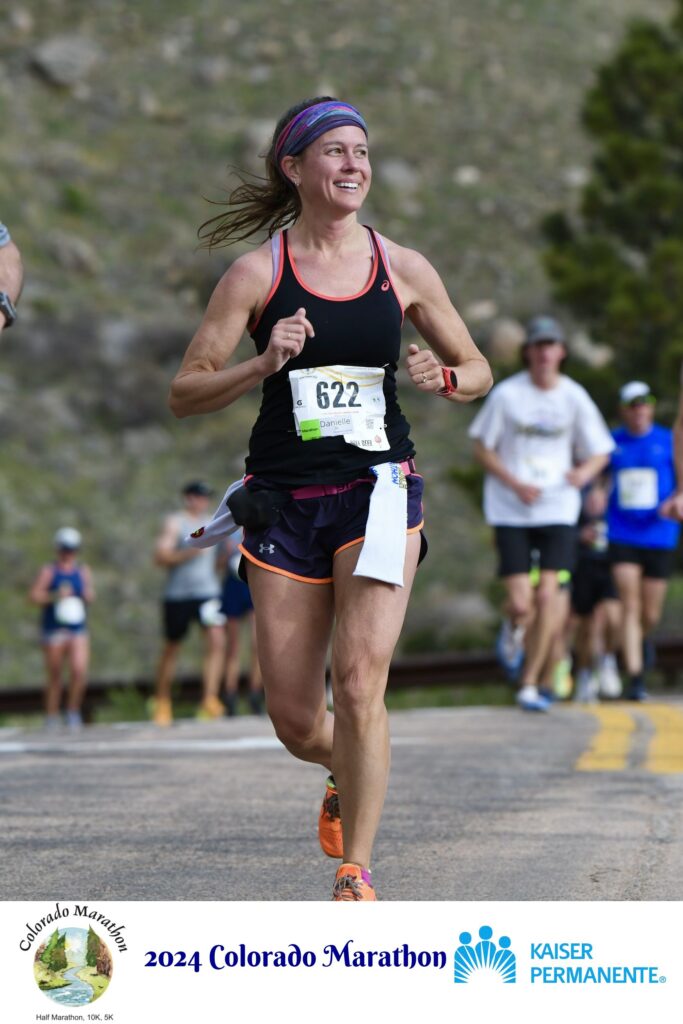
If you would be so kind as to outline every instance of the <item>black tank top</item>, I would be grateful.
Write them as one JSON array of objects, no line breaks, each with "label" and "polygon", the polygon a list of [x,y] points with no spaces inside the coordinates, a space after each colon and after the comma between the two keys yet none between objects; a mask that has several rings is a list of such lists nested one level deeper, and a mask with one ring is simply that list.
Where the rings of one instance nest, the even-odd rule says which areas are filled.
[{"label": "black tank top", "polygon": [[[396,377],[403,312],[384,260],[381,243],[370,228],[374,256],[370,279],[361,292],[348,298],[327,297],[308,289],[299,278],[290,255],[286,230],[281,233],[279,264],[272,289],[260,318],[249,328],[259,354],[266,350],[274,323],[304,307],[315,332],[315,337],[307,339],[301,353],[263,381],[260,412],[251,434],[246,471],[282,487],[297,487],[313,483],[328,484],[345,483],[365,474],[369,466],[391,461],[401,462],[415,455],[409,435],[409,425],[399,407],[396,396]],[[288,376],[290,370],[335,364],[385,368],[383,387],[386,404],[385,428],[390,447],[387,451],[367,451],[348,443],[340,436],[304,441],[297,435],[292,408],[292,394]]]}]

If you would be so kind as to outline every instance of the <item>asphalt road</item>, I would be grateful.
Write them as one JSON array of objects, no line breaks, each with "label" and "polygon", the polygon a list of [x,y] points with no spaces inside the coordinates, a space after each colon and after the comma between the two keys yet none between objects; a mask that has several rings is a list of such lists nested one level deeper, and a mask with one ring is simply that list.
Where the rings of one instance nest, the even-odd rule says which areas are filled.
[{"label": "asphalt road", "polygon": [[[393,773],[372,867],[380,900],[682,900],[683,891],[683,702],[555,708],[548,715],[525,714],[514,708],[435,709],[391,713]],[[324,781],[324,770],[296,762],[278,743],[267,720],[244,717],[213,722],[181,721],[165,731],[150,724],[87,727],[76,737],[0,729],[0,898],[16,900],[327,900],[336,867],[318,849],[315,824]]]}]

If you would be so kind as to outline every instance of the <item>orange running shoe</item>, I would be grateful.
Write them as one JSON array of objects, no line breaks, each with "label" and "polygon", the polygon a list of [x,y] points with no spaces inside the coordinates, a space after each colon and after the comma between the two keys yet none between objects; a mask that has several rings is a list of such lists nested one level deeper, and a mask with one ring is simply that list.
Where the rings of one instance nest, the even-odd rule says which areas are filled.
[{"label": "orange running shoe", "polygon": [[171,725],[173,721],[172,703],[170,699],[166,698],[156,698],[153,705],[153,714],[152,719],[155,724],[161,726],[166,727]]},{"label": "orange running shoe", "polygon": [[326,855],[333,858],[343,858],[343,841],[338,792],[335,785],[333,777],[329,776],[327,780],[325,794],[319,814],[318,830],[320,845]]},{"label": "orange running shoe", "polygon": [[197,711],[196,717],[201,720],[211,720],[223,717],[225,713],[225,707],[221,700],[216,696],[212,695],[208,695],[202,701]]},{"label": "orange running shoe", "polygon": [[344,862],[338,869],[333,888],[332,901],[378,901],[372,882],[370,872],[359,865]]}]

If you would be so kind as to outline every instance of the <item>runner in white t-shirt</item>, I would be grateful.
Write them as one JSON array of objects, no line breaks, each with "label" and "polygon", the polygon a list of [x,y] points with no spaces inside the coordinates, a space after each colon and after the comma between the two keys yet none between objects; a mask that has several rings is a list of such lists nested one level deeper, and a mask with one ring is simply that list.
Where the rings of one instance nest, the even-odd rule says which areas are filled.
[{"label": "runner in white t-shirt", "polygon": [[[484,509],[487,522],[494,527],[502,577],[506,587],[507,636],[519,639],[532,621],[534,626],[526,632],[518,702],[524,710],[547,710],[549,702],[538,694],[538,679],[554,632],[558,572],[573,570],[581,489],[603,469],[615,444],[598,409],[584,388],[559,372],[567,353],[564,332],[556,319],[540,315],[530,322],[522,351],[526,369],[494,387],[468,431],[475,442],[475,457],[485,468]],[[534,591],[529,576],[534,551],[538,552],[541,579]]]}]

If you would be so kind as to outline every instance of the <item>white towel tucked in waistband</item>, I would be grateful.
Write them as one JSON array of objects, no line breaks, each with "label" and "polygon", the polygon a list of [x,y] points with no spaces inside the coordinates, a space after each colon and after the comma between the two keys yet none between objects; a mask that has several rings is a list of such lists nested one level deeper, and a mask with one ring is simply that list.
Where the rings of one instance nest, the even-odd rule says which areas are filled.
[{"label": "white towel tucked in waistband", "polygon": [[234,491],[243,486],[244,480],[240,479],[230,484],[222,500],[209,523],[195,531],[185,539],[188,545],[197,548],[206,548],[216,545],[219,541],[241,528],[235,522],[231,511],[227,506],[227,501]]},{"label": "white towel tucked in waistband", "polygon": [[401,466],[395,463],[386,463],[371,468],[370,472],[377,477],[370,499],[369,511],[362,550],[353,574],[374,579],[403,587],[407,521],[407,481]]}]

